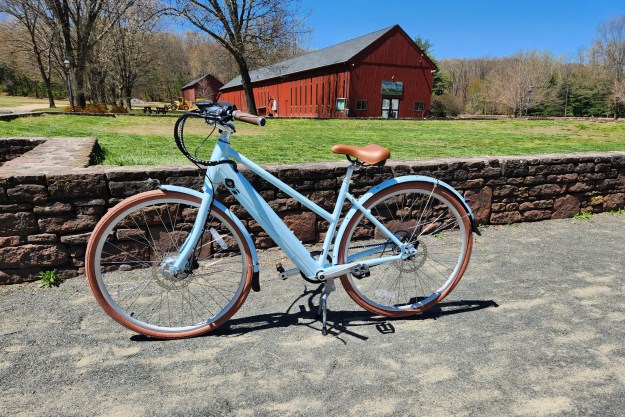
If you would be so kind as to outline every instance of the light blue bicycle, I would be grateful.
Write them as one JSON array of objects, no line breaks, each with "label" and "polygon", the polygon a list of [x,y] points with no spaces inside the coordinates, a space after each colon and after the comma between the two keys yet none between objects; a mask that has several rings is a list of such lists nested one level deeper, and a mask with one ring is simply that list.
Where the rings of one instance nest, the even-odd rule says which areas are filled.
[{"label": "light blue bicycle", "polygon": [[[403,176],[384,181],[357,199],[349,193],[352,173],[369,165],[383,165],[391,153],[378,145],[361,146],[335,145],[331,151],[345,155],[349,161],[334,210],[328,212],[233,149],[230,140],[235,128],[232,122],[237,120],[263,126],[265,119],[237,111],[233,105],[203,103],[198,111],[186,113],[176,122],[175,139],[181,152],[198,166],[207,169],[202,192],[177,186],[163,185],[158,189],[128,198],[109,211],[95,228],[88,245],[86,256],[87,279],[96,299],[109,315],[121,324],[139,333],[160,338],[190,337],[210,331],[227,321],[242,305],[251,289],[259,291],[259,263],[254,241],[240,220],[225,206],[214,198],[217,185],[222,184],[293,262],[296,268],[285,270],[279,264],[276,271],[282,279],[300,274],[311,282],[324,283],[319,308],[325,335],[328,296],[335,290],[335,280],[339,279],[350,297],[363,308],[375,314],[391,317],[400,317],[421,313],[441,301],[458,283],[468,264],[472,247],[472,232],[478,232],[473,214],[462,196],[447,183],[425,176]],[[287,194],[329,224],[321,250],[311,252],[301,243],[237,168],[239,164]],[[203,158],[200,153],[207,141],[206,126],[221,133],[209,158]],[[341,216],[346,200],[351,205],[341,222]]]}]

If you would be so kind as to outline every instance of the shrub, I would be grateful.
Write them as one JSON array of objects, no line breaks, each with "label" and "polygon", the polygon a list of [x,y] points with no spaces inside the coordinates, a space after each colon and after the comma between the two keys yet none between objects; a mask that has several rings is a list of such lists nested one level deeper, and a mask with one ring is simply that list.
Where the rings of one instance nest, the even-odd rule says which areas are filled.
[{"label": "shrub", "polygon": [[[72,113],[72,107],[71,105],[67,105],[66,107],[65,105],[64,112],[67,113]],[[76,105],[74,108],[74,112],[78,113],[83,112],[83,110],[80,106]]]},{"label": "shrub", "polygon": [[128,111],[125,107],[116,105],[113,105],[110,110],[110,113],[120,114],[124,114],[129,112]]},{"label": "shrub", "polygon": [[448,94],[444,94],[440,96],[434,96],[432,100],[430,112],[432,116],[436,117],[440,117],[457,116],[461,111],[461,107],[459,102],[457,98]]},{"label": "shrub", "polygon": [[84,112],[89,113],[95,113],[100,114],[109,112],[108,111],[108,109],[106,105],[102,103],[98,103],[96,104],[89,104],[85,106],[84,111]]}]

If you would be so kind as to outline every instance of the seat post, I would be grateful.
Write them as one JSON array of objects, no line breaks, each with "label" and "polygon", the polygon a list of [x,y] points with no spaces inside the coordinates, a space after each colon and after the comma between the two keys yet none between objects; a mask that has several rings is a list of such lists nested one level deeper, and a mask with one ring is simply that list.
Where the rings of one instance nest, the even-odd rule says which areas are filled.
[{"label": "seat post", "polygon": [[345,176],[343,183],[347,183],[349,189],[349,184],[351,184],[351,179],[354,171],[360,168],[361,166],[358,160],[350,160],[350,164],[347,168]]}]

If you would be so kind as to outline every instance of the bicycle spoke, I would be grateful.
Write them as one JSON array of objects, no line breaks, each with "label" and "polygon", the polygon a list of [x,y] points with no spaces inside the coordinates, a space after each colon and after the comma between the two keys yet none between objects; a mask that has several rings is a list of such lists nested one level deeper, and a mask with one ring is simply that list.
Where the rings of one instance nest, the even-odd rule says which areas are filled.
[{"label": "bicycle spoke", "polygon": [[[163,337],[175,336],[177,333],[207,329],[219,320],[226,320],[238,306],[234,302],[250,288],[244,283],[251,278],[250,260],[244,251],[244,238],[214,206],[207,222],[207,229],[216,230],[192,250],[193,259],[184,271],[169,272],[190,234],[191,227],[197,216],[199,205],[193,199],[179,198],[170,199],[158,197],[144,203],[135,199],[136,208],[119,209],[119,215],[111,220],[108,228],[99,233],[103,241],[96,256],[100,260],[94,283],[108,297],[104,300],[112,307],[110,314],[118,316],[118,320],[136,328],[152,332]],[[162,192],[150,192],[145,195],[161,196]],[[224,248],[223,242],[227,242],[228,247]]]},{"label": "bicycle spoke", "polygon": [[[370,267],[371,276],[359,279],[349,276],[342,281],[350,296],[361,305],[373,312],[391,315],[418,312],[438,301],[458,279],[457,268],[467,253],[465,249],[468,241],[464,238],[470,231],[466,226],[468,213],[458,210],[456,200],[442,195],[437,186],[413,187],[398,183],[391,188],[397,191],[382,192],[380,197],[372,196],[368,210],[389,232],[376,228],[361,214],[351,221],[346,234],[350,243],[340,243],[345,246],[343,259],[357,262],[382,258],[390,253],[398,254],[400,248],[388,241],[382,242],[371,237],[382,236],[393,233],[406,248],[414,247],[415,253],[406,252],[405,259],[395,259]],[[378,244],[381,250],[371,250]],[[364,240],[359,239],[363,234],[367,236]]]}]

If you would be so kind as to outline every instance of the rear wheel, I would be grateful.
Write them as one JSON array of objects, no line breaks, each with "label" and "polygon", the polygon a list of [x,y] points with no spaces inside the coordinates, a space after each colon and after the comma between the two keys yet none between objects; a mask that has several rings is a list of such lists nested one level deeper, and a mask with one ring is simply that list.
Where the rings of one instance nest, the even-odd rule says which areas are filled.
[{"label": "rear wheel", "polygon": [[214,205],[192,259],[184,272],[173,275],[168,271],[194,224],[200,203],[198,198],[186,194],[157,190],[137,195],[121,202],[104,216],[93,232],[87,248],[86,259],[87,280],[97,301],[111,317],[123,325],[139,333],[160,338],[177,338],[195,336],[214,329],[229,319],[240,307],[249,293],[253,271],[251,252],[240,230],[224,212]]},{"label": "rear wheel", "polygon": [[[395,185],[381,191],[370,198],[365,205],[379,222],[404,244],[416,249],[416,254],[404,260],[397,260],[370,267],[371,276],[359,279],[351,275],[341,276],[341,282],[352,299],[364,308],[376,314],[399,317],[423,312],[440,302],[459,282],[468,264],[472,247],[471,227],[469,218],[462,204],[447,190],[423,182],[409,182]],[[356,262],[397,255],[402,251],[369,220],[360,212],[350,220],[340,243],[339,254],[340,263]]]}]

